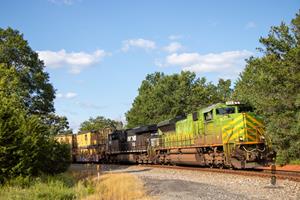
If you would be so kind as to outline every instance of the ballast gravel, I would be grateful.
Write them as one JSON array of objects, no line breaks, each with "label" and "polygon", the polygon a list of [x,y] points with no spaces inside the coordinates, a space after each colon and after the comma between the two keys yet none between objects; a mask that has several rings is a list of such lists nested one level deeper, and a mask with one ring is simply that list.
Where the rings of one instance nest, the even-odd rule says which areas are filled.
[{"label": "ballast gravel", "polygon": [[300,183],[298,182],[277,179],[277,182],[275,186],[271,185],[270,178],[253,177],[213,172],[196,171],[172,169],[155,168],[140,166],[130,166],[102,165],[102,171],[114,173],[130,173],[139,177],[144,183],[144,185],[149,195],[153,197],[153,199],[170,200],[188,200],[211,199],[222,199],[227,200],[238,199],[236,200],[245,199],[260,199],[262,200],[267,199],[278,200],[291,199],[300,200]]}]

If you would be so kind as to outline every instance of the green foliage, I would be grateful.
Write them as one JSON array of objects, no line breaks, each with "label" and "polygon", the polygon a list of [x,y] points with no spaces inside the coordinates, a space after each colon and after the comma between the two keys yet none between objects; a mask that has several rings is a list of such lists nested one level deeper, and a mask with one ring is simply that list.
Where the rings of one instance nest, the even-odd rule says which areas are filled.
[{"label": "green foliage", "polygon": [[54,200],[82,199],[94,193],[96,184],[92,179],[77,180],[69,173],[64,173],[53,176],[46,175],[42,175],[38,178],[28,177],[24,177],[20,176],[10,180],[0,187],[0,200],[36,200],[49,199],[49,200],[56,199]]},{"label": "green foliage", "polygon": [[51,137],[47,140],[43,153],[43,158],[46,159],[41,163],[40,170],[44,173],[51,174],[55,174],[60,173],[65,171],[69,168],[71,161],[71,152],[70,145],[66,144],[61,144],[56,141]]},{"label": "green foliage", "polygon": [[62,172],[68,168],[70,160],[70,150],[68,145],[62,145],[57,142],[51,137],[49,137],[49,129],[41,121],[38,117],[29,115],[22,109],[15,108],[13,103],[9,100],[5,98],[0,98],[1,107],[0,108],[0,183],[10,178],[18,176],[34,176],[43,173],[47,173],[52,174]]},{"label": "green foliage", "polygon": [[227,80],[221,79],[220,78],[217,86],[217,92],[219,96],[219,99],[223,102],[227,102],[225,101],[231,100],[233,91],[230,87],[231,85],[231,80],[229,79]]},{"label": "green foliage", "polygon": [[41,178],[19,177],[12,179],[0,188],[0,199],[9,199],[13,200],[18,199],[26,199],[30,200],[41,199],[60,199],[64,200],[69,199],[76,199],[75,180],[71,177],[64,174],[62,174],[55,176],[41,176]]},{"label": "green foliage", "polygon": [[294,159],[296,160],[292,160],[290,163],[290,164],[295,165],[300,165],[300,159]]},{"label": "green foliage", "polygon": [[292,22],[292,26],[288,26],[282,22],[280,26],[271,28],[269,35],[265,38],[259,40],[264,47],[259,49],[264,55],[256,58],[252,57],[247,60],[247,65],[236,84],[234,96],[240,100],[248,103],[255,107],[257,112],[265,117],[267,126],[267,133],[271,139],[277,152],[277,162],[280,164],[285,164],[300,157],[300,44],[300,17],[299,13]]},{"label": "green foliage", "polygon": [[[38,54],[30,48],[27,41],[23,39],[23,35],[16,30],[10,28],[4,29],[0,28],[0,64],[2,69],[8,69],[6,75],[10,76],[1,80],[0,90],[6,92],[6,94],[10,94],[14,93],[18,95],[26,108],[32,114],[46,114],[54,111],[53,100],[55,97],[55,92],[52,85],[49,82],[49,75],[44,71],[44,65],[42,61],[38,59]],[[9,83],[10,87],[5,87],[5,83]]]},{"label": "green foliage", "polygon": [[44,116],[43,116],[45,124],[47,124],[50,128],[50,133],[51,135],[64,134],[68,133],[72,134],[72,129],[69,129],[69,123],[66,117],[64,116],[59,116],[55,114],[51,113],[48,114]]},{"label": "green foliage", "polygon": [[146,124],[157,123],[164,120],[172,118],[179,115],[184,115],[193,112],[198,108],[222,101],[224,101],[231,97],[231,88],[230,90],[231,81],[221,79],[219,82],[218,87],[209,82],[207,83],[205,78],[196,78],[195,73],[189,72],[181,72],[181,74],[165,75],[162,73],[157,72],[152,74],[147,75],[145,80],[142,83],[139,89],[139,94],[135,99],[131,109],[126,114],[126,118],[128,123],[128,127],[133,127]]},{"label": "green foliage", "polygon": [[119,129],[123,128],[123,126],[122,122],[117,121],[109,119],[104,118],[106,117],[100,116],[95,117],[97,118],[91,118],[88,120],[81,123],[79,131],[98,131],[104,128],[108,128]]}]

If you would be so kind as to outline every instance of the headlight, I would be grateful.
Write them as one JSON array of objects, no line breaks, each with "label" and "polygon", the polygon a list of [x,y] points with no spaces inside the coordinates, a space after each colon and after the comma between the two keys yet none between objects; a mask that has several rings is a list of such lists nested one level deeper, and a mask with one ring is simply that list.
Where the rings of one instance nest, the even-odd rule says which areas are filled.
[{"label": "headlight", "polygon": [[228,101],[224,104],[229,105],[237,105],[242,104],[238,101]]}]

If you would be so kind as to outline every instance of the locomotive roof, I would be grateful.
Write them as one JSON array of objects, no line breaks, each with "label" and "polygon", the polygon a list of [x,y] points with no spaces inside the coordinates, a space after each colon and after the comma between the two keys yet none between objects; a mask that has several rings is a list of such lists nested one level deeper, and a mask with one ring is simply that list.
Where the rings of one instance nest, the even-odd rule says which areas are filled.
[{"label": "locomotive roof", "polygon": [[157,125],[155,124],[150,124],[152,125],[148,125],[136,127],[132,129],[128,130],[127,131],[128,134],[131,135],[135,134],[139,134],[147,132],[150,132],[157,131]]},{"label": "locomotive roof", "polygon": [[94,133],[99,133],[105,130],[108,130],[109,129],[113,131],[115,129],[113,129],[109,127],[104,127],[104,128],[97,130],[88,130],[80,131],[77,133],[75,134],[79,134]]},{"label": "locomotive roof", "polygon": [[175,118],[163,121],[158,123],[157,126],[157,127],[161,127],[171,125],[176,123],[176,122],[186,118],[186,116],[176,116]]},{"label": "locomotive roof", "polygon": [[78,135],[81,134],[92,133],[96,133],[98,131],[92,130],[90,131],[81,131],[77,133]]},{"label": "locomotive roof", "polygon": [[116,134],[120,134],[126,132],[126,130],[122,129],[119,130],[117,129],[108,134],[111,135]]},{"label": "locomotive roof", "polygon": [[72,133],[57,133],[59,134],[55,135],[55,137],[64,136],[72,136],[74,134]]},{"label": "locomotive roof", "polygon": [[201,108],[201,112],[205,113],[210,111],[215,108],[217,108],[221,106],[224,106],[226,104],[222,103],[217,103],[210,106],[206,107],[202,109]]}]

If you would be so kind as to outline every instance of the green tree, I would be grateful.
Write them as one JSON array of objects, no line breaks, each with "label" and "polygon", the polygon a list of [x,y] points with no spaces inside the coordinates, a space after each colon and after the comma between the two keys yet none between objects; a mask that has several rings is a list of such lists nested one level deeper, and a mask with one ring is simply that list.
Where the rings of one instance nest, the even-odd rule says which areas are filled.
[{"label": "green tree", "polygon": [[217,91],[219,95],[219,97],[222,101],[223,102],[227,102],[225,101],[231,100],[233,91],[230,87],[231,85],[231,80],[229,79],[225,80],[223,79],[219,79],[219,81],[217,87]]},{"label": "green tree", "polygon": [[43,118],[44,123],[50,127],[50,134],[53,135],[69,133],[70,133],[74,132],[69,128],[69,123],[66,117],[64,116],[59,116],[53,113],[50,113],[43,117],[44,119]]},{"label": "green tree", "polygon": [[188,71],[178,74],[168,75],[158,72],[147,75],[145,81],[144,79],[139,89],[139,94],[134,100],[132,107],[126,114],[126,118],[128,123],[127,127],[133,127],[146,124],[157,123],[164,120],[172,118],[179,115],[184,115],[192,112],[199,108],[210,104],[219,102],[222,100],[218,91],[218,87],[209,82],[207,83],[206,78],[196,78],[196,74]]},{"label": "green tree", "polygon": [[[31,49],[27,41],[23,39],[23,35],[19,33],[19,31],[10,28],[4,29],[0,28],[0,61],[1,67],[10,70],[11,73],[13,73],[13,79],[18,79],[18,86],[14,87],[12,91],[6,91],[16,93],[22,100],[25,106],[31,114],[46,114],[54,111],[53,100],[55,97],[55,92],[52,85],[49,82],[49,76],[44,70],[44,63],[38,58],[38,54]],[[3,90],[7,88],[1,87],[0,90]]]},{"label": "green tree", "polygon": [[271,139],[277,152],[277,163],[284,164],[300,158],[300,68],[300,16],[298,13],[295,19],[292,20],[292,24],[289,26],[282,22],[280,26],[272,27],[267,37],[260,38],[260,42],[263,46],[260,50],[264,55],[260,57],[252,57],[247,60],[247,65],[236,84],[235,89],[235,97],[254,106],[257,112],[265,117],[267,133]]},{"label": "green tree", "polygon": [[81,123],[79,130],[82,131],[98,131],[104,128],[108,128],[119,129],[123,128],[123,126],[122,122],[117,121],[105,118],[106,117],[100,116],[95,117],[97,118],[91,118],[88,120]]},{"label": "green tree", "polygon": [[0,101],[1,106],[0,109],[0,183],[10,178],[18,176],[35,176],[44,173],[52,174],[62,172],[67,168],[70,162],[70,150],[67,146],[57,143],[50,135],[48,127],[41,121],[39,117],[32,115],[28,115],[24,109],[16,107],[15,104],[18,101],[1,96]]}]

